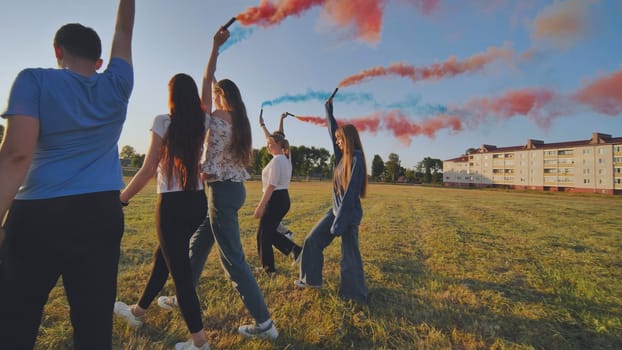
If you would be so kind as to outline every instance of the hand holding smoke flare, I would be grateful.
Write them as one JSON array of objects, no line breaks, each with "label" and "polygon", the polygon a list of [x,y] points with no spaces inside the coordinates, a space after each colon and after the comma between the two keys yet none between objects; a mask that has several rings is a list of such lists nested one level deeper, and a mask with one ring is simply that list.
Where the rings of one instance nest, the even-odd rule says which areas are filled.
[{"label": "hand holding smoke flare", "polygon": [[339,89],[339,87],[335,88],[335,89],[329,98],[331,100],[334,98],[336,94]]},{"label": "hand holding smoke flare", "polygon": [[221,27],[226,30],[230,26],[236,21],[236,17],[232,17],[227,23],[226,21],[226,24]]}]

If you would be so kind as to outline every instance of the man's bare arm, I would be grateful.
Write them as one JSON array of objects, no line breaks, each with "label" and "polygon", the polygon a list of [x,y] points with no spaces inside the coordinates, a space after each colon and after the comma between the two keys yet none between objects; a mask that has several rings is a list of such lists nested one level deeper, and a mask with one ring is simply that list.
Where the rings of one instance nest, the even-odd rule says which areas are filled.
[{"label": "man's bare arm", "polygon": [[120,0],[117,15],[116,22],[111,51],[111,58],[115,58],[115,57],[123,59],[132,65],[132,52],[131,47],[135,13],[135,0]]}]

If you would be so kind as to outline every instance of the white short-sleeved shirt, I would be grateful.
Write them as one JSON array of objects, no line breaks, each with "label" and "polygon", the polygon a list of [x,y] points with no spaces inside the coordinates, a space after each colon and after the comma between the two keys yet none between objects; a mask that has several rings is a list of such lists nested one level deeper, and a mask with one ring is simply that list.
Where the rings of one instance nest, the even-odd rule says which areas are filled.
[{"label": "white short-sleeved shirt", "polygon": [[[162,193],[183,191],[183,188],[175,175],[169,185],[165,172],[162,171],[160,165],[158,165],[157,174],[157,193]],[[166,114],[155,116],[151,131],[163,138],[166,134],[171,122],[170,116]],[[198,181],[197,185],[197,189],[200,190],[204,189],[202,181],[200,179],[200,166],[197,166],[197,177]],[[209,124],[209,115],[206,115],[204,124],[206,129],[206,131]],[[200,162],[201,158],[200,156],[198,160]]]},{"label": "white short-sleeved shirt", "polygon": [[281,153],[272,158],[272,160],[266,165],[262,171],[262,191],[264,192],[269,185],[275,186],[275,190],[279,190],[288,189],[291,180],[292,168],[291,160]]}]

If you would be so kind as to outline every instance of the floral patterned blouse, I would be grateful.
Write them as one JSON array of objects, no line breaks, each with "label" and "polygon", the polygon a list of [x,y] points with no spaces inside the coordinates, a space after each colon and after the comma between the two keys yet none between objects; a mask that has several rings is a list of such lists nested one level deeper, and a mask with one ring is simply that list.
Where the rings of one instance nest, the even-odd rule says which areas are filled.
[{"label": "floral patterned blouse", "polygon": [[232,134],[232,125],[228,122],[218,117],[211,116],[209,126],[210,134],[205,163],[202,166],[202,171],[208,175],[208,182],[225,181],[241,182],[251,178],[243,164],[233,158],[233,154],[229,151]]}]

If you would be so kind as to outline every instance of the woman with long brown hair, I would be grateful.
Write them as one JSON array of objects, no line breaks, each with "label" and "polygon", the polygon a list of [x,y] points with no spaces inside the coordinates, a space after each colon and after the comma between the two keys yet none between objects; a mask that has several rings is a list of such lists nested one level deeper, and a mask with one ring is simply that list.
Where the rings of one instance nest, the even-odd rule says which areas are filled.
[{"label": "woman with long brown hair", "polygon": [[177,74],[169,81],[169,113],[156,116],[151,129],[151,142],[143,165],[121,193],[120,198],[123,203],[129,203],[130,199],[137,193],[157,174],[157,188],[156,221],[159,243],[154,253],[152,272],[137,304],[130,306],[120,301],[115,303],[114,312],[125,319],[132,326],[142,326],[146,310],[164,286],[170,272],[174,282],[178,301],[183,316],[192,338],[186,343],[177,343],[175,350],[193,349],[209,349],[203,327],[200,304],[193,284],[188,249],[190,238],[206,216],[207,202],[203,184],[200,177],[200,165],[208,120],[203,110],[196,85],[193,79],[185,74]]},{"label": "woman with long brown hair", "polygon": [[366,195],[367,184],[366,161],[359,135],[357,130],[354,126],[349,124],[339,127],[333,114],[332,96],[326,103],[327,124],[334,150],[333,187],[332,195],[333,199],[333,206],[315,226],[305,239],[301,255],[300,278],[294,282],[298,288],[318,288],[322,287],[323,251],[337,236],[341,237],[341,276],[339,292],[340,297],[362,303],[367,303],[368,292],[366,287],[358,236],[360,223],[363,215],[360,198]]},{"label": "woman with long brown hair", "polygon": [[262,294],[248,264],[241,244],[238,211],[244,203],[246,196],[244,181],[250,177],[246,169],[252,162],[252,137],[246,109],[239,90],[233,81],[226,79],[215,82],[214,76],[219,48],[229,36],[229,32],[222,27],[215,35],[212,51],[203,79],[202,99],[207,111],[211,115],[206,146],[206,158],[202,169],[208,184],[209,217],[212,230],[212,239],[218,243],[221,263],[227,275],[232,282],[249,312],[256,323],[239,327],[238,332],[245,336],[252,337],[274,339],[278,337],[278,333],[271,318]]}]

